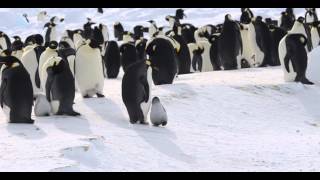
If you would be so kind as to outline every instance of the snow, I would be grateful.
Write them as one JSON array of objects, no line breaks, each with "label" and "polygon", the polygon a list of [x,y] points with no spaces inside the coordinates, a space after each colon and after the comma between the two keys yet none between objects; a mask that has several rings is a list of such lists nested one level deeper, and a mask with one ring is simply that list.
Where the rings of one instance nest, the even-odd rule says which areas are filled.
[{"label": "snow", "polygon": [[167,127],[157,127],[141,125],[131,125],[124,105],[121,98],[121,77],[115,80],[105,79],[104,92],[107,98],[101,99],[83,99],[77,94],[74,109],[82,113],[82,117],[33,117],[36,121],[35,125],[23,125],[7,124],[0,112],[0,171],[7,171],[320,171],[319,109],[320,99],[320,86],[306,86],[296,83],[284,83],[282,76],[282,71],[279,67],[273,68],[245,69],[241,70],[201,73],[179,76],[173,85],[153,86],[153,94],[159,97],[167,111],[169,120]]},{"label": "snow", "polygon": [[[153,95],[159,97],[168,114],[168,123],[166,127],[154,127],[150,125],[133,125],[129,123],[129,118],[121,97],[121,81],[123,71],[117,79],[105,79],[104,88],[105,98],[83,99],[77,92],[74,109],[83,115],[79,117],[56,116],[46,117],[32,117],[36,120],[34,125],[26,125],[8,124],[2,111],[0,111],[0,171],[320,171],[320,165],[320,120],[320,85],[307,86],[297,83],[287,83],[283,81],[283,73],[280,67],[271,67],[214,72],[198,73],[186,75],[180,75],[173,85],[153,86]],[[113,22],[119,20],[128,28],[148,20],[154,19],[161,24],[168,24],[164,20],[165,15],[174,13],[175,9],[107,9],[105,14],[95,18],[106,23],[111,31]],[[41,32],[42,26],[36,22],[36,15],[41,9],[0,9],[0,15],[7,21],[0,21],[1,29],[9,35],[20,34],[24,37],[32,32]],[[224,13],[230,13],[237,19],[240,9],[185,9],[188,19],[184,21],[200,25],[223,22]],[[94,9],[46,9],[50,15],[61,15],[67,19],[62,28],[81,27],[87,16],[95,16]],[[283,9],[253,9],[254,13],[277,18]],[[31,24],[26,24],[23,20],[18,18],[19,13],[29,13]],[[318,50],[314,50],[315,55],[310,59],[310,63],[318,57]],[[302,15],[304,11],[301,7],[295,13]]]}]

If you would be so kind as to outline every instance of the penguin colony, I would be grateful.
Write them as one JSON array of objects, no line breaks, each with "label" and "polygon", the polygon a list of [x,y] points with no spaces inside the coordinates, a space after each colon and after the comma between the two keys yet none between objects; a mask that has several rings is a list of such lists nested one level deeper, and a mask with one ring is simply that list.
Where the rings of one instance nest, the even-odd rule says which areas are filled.
[{"label": "penguin colony", "polygon": [[[122,98],[130,119],[130,123],[148,124],[148,116],[150,112],[150,122],[155,126],[166,126],[168,118],[166,111],[159,97],[152,97],[152,89],[153,85],[172,84],[178,75],[191,73],[272,66],[281,66],[284,74],[284,80],[288,82],[300,82],[304,84],[313,85],[306,77],[306,71],[308,63],[308,55],[320,42],[320,26],[315,8],[306,8],[305,17],[296,17],[292,8],[288,8],[283,11],[279,20],[274,20],[267,17],[255,16],[249,8],[241,8],[241,16],[239,20],[234,20],[230,14],[225,15],[224,23],[218,24],[208,24],[200,27],[196,27],[189,23],[180,23],[186,16],[183,9],[177,9],[175,15],[169,15],[164,18],[170,26],[159,27],[154,20],[147,21],[150,27],[139,25],[134,26],[133,31],[125,30],[121,22],[115,22],[113,27],[115,40],[109,40],[109,34],[108,27],[102,23],[98,24],[89,17],[81,29],[65,30],[59,40],[56,28],[59,24],[64,22],[63,18],[49,16],[46,11],[41,11],[37,17],[38,21],[44,23],[45,34],[32,34],[23,41],[18,35],[12,36],[13,42],[4,32],[0,32],[0,65],[1,73],[0,102],[1,107],[8,117],[9,123],[35,123],[31,118],[32,107],[36,116],[66,115],[73,116],[81,115],[73,109],[75,94],[76,90],[85,98],[104,98],[103,90],[105,78],[113,79],[118,77],[120,67],[125,72],[122,81]],[[28,14],[23,14],[24,19],[29,23]],[[103,9],[98,7],[98,13],[103,13]],[[45,23],[47,17],[50,17],[49,22]]]}]

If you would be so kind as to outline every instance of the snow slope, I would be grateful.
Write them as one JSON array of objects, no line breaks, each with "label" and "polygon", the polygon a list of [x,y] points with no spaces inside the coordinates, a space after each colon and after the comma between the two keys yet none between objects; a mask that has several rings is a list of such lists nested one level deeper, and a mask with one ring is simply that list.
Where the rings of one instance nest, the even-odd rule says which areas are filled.
[{"label": "snow slope", "polygon": [[282,76],[281,68],[261,68],[230,71],[203,73],[179,76],[173,85],[165,85],[153,87],[154,94],[160,97],[168,113],[169,122],[166,128],[140,125],[131,125],[121,98],[121,77],[115,80],[106,80],[104,90],[106,99],[82,99],[77,93],[75,109],[82,113],[81,118],[65,117],[56,117],[36,118],[36,125],[15,125],[6,123],[2,111],[0,115],[0,171],[320,171],[320,165],[320,120],[320,89],[319,85],[315,86],[306,86],[294,83],[284,83]]}]

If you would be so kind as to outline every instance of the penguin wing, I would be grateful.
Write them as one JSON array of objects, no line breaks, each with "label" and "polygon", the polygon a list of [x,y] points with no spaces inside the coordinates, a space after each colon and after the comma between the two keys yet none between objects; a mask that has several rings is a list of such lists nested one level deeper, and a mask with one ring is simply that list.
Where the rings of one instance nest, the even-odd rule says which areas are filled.
[{"label": "penguin wing", "polygon": [[[288,47],[287,50],[287,52],[284,58],[284,61],[285,67],[288,73],[290,72],[289,64],[290,60],[292,57],[293,52],[292,51],[290,47]],[[293,68],[296,73],[296,69],[293,62],[292,64]]]},{"label": "penguin wing", "polygon": [[5,40],[7,45],[7,49],[11,49],[11,43],[10,38],[6,35],[4,35]]},{"label": "penguin wing", "polygon": [[41,83],[40,82],[39,69],[38,67],[35,74],[35,82],[37,87],[40,88]]},{"label": "penguin wing", "polygon": [[46,96],[48,101],[51,102],[51,93],[50,95],[51,91],[53,82],[54,73],[52,69],[53,68],[49,68],[47,71],[48,75],[45,87],[46,89]]},{"label": "penguin wing", "polygon": [[1,92],[0,96],[0,100],[1,106],[3,109],[4,97],[4,93],[6,89],[7,85],[7,79],[3,79],[1,84],[0,91]]},{"label": "penguin wing", "polygon": [[149,86],[147,79],[147,78],[148,77],[144,76],[140,78],[140,82],[143,86],[145,94],[144,93],[145,99],[144,97],[144,102],[148,102],[149,100],[150,91]]}]

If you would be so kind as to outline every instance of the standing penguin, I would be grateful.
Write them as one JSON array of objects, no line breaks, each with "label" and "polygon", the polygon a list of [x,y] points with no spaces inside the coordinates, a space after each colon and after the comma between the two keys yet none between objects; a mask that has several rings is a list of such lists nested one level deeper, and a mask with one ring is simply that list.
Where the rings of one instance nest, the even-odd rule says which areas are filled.
[{"label": "standing penguin", "polygon": [[151,96],[152,80],[151,78],[152,70],[150,66],[150,62],[147,66],[146,61],[138,61],[132,64],[131,64],[126,68],[125,73],[122,80],[122,99],[125,105],[129,115],[130,121],[132,124],[136,123],[147,124],[147,116],[151,106]]},{"label": "standing penguin", "polygon": [[19,59],[21,59],[23,53],[23,49],[24,45],[19,36],[14,36],[13,39],[14,37],[14,41],[11,46],[12,54],[14,56],[18,58]]},{"label": "standing penguin", "polygon": [[31,124],[35,122],[31,118],[32,109],[33,103],[33,91],[31,82],[30,77],[28,73],[20,61],[16,57],[12,56],[5,57],[0,57],[0,63],[6,65],[2,72],[0,92],[0,100],[1,106],[8,116],[9,123],[26,123]]},{"label": "standing penguin", "polygon": [[45,68],[47,73],[46,90],[45,88],[46,96],[47,100],[50,102],[51,106],[52,113],[56,115],[65,115],[76,116],[81,115],[73,110],[73,104],[75,96],[75,83],[74,78],[69,67],[67,59],[62,60],[62,58],[58,57],[52,57],[45,63],[43,68]]},{"label": "standing penguin", "polygon": [[296,19],[295,15],[293,11],[293,8],[286,8],[286,10],[285,11],[281,13],[280,26],[282,28],[286,31],[292,30],[290,29],[292,28],[294,24]]},{"label": "standing penguin", "polygon": [[123,27],[121,23],[120,22],[116,22],[113,27],[114,27],[114,36],[118,41],[122,41],[123,39],[124,28]]},{"label": "standing penguin", "polygon": [[304,8],[306,9],[305,18],[305,23],[308,24],[312,24],[313,22],[317,22],[318,20],[318,18],[316,8]]},{"label": "standing penguin", "polygon": [[309,53],[313,48],[312,45],[311,32],[310,32],[311,30],[309,26],[304,23],[304,17],[298,17],[298,18],[294,23],[294,24],[292,28],[288,33],[291,34],[299,33],[304,35],[307,39],[307,44],[306,48]]},{"label": "standing penguin", "polygon": [[45,90],[47,75],[46,77],[47,72],[46,68],[43,68],[43,66],[48,60],[49,59],[55,56],[58,56],[58,50],[57,52],[58,44],[56,41],[52,41],[48,46],[43,52],[40,56],[38,68],[39,70],[40,81],[41,87],[43,91]]},{"label": "standing penguin", "polygon": [[78,49],[76,53],[75,66],[75,78],[79,89],[81,93],[84,98],[90,98],[94,95],[97,95],[99,97],[104,97],[103,93],[104,81],[104,77],[102,57],[100,52],[99,45],[96,41],[92,39],[93,40],[88,40],[82,45]]},{"label": "standing penguin", "polygon": [[42,47],[43,39],[41,35],[34,35],[32,39],[33,42],[36,43],[28,48],[24,48],[26,49],[23,53],[22,58],[21,56],[21,61],[24,66],[30,75],[31,80],[33,88],[33,91],[35,95],[41,91],[40,86],[41,88],[40,79],[38,65],[39,64],[40,56],[45,49],[45,48],[43,45]]},{"label": "standing penguin", "polygon": [[154,38],[147,43],[146,50],[147,55],[149,55],[150,61],[152,65],[152,77],[155,85],[168,84],[172,84],[175,77],[178,71],[178,68],[176,55],[176,51],[172,43],[168,40],[164,38]]},{"label": "standing penguin", "polygon": [[153,125],[156,126],[162,125],[163,126],[167,125],[168,117],[167,119],[167,114],[165,109],[161,103],[159,98],[158,97],[154,97],[152,100],[152,103],[150,116],[150,120]]},{"label": "standing penguin", "polygon": [[225,70],[240,69],[241,67],[242,42],[241,38],[240,29],[239,25],[231,19],[231,14],[230,16],[229,14],[225,16],[225,21],[223,26],[223,30],[218,41],[219,57],[221,61],[221,64],[224,69]]},{"label": "standing penguin", "polygon": [[1,31],[0,32],[0,44],[3,50],[10,49],[11,47],[11,43],[10,39],[6,34]]},{"label": "standing penguin", "polygon": [[108,41],[106,47],[105,53],[103,57],[104,62],[106,69],[108,79],[109,78],[117,78],[120,68],[120,51],[118,45],[116,41]]},{"label": "standing penguin", "polygon": [[[56,27],[59,20],[59,18],[56,16],[55,16],[50,19],[50,22],[49,22],[45,24],[44,28],[48,28],[47,29],[45,33],[45,46],[47,47],[50,42],[53,41],[58,41],[57,34],[57,32]],[[63,19],[62,19],[59,21],[63,21]]]},{"label": "standing penguin", "polygon": [[290,82],[300,82],[304,84],[312,85],[313,83],[309,81],[306,77],[306,73],[308,61],[307,49],[306,51],[305,47],[307,44],[307,38],[302,34],[288,34],[280,41],[279,48],[279,56],[282,68],[284,73],[284,77],[285,81]]},{"label": "standing penguin", "polygon": [[190,54],[188,46],[186,42],[182,36],[181,33],[182,28],[181,28],[180,24],[176,23],[175,24],[173,29],[174,35],[171,37],[174,39],[180,44],[180,48],[178,53],[177,51],[178,67],[179,71],[178,74],[186,74],[190,73],[190,69],[191,63]]},{"label": "standing penguin", "polygon": [[242,13],[240,18],[240,22],[246,24],[250,23],[251,21],[254,17],[254,15],[250,9],[251,8],[241,8],[241,13]]}]

